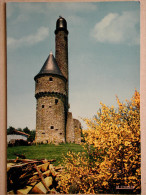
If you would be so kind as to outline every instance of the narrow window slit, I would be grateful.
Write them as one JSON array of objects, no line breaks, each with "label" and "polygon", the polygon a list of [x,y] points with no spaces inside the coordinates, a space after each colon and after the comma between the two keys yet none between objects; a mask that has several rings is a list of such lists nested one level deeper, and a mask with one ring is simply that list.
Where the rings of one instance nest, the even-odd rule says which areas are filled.
[{"label": "narrow window slit", "polygon": [[53,81],[53,78],[51,77],[50,76],[49,81]]},{"label": "narrow window slit", "polygon": [[57,106],[58,102],[58,99],[55,99],[55,103]]}]

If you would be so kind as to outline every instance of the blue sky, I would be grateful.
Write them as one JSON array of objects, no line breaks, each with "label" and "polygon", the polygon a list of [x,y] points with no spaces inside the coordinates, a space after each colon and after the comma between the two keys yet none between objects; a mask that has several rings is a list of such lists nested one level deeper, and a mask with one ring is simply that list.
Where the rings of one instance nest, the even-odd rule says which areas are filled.
[{"label": "blue sky", "polygon": [[7,80],[8,102],[8,127],[13,126],[16,128],[23,128],[27,126],[31,129],[35,129],[36,111],[36,101],[34,95],[35,87],[34,76],[39,72],[51,50],[55,56],[55,37],[54,32],[57,20],[60,14],[67,20],[68,29],[69,33],[68,37],[69,51],[69,96],[70,110],[73,114],[74,118],[86,117],[91,118],[96,114],[100,106],[100,101],[109,106],[113,105],[116,106],[116,94],[123,101],[132,97],[135,89],[140,90],[140,12],[140,7],[139,2],[103,2],[73,3],[69,2],[63,3],[15,3],[9,2],[7,5]]}]

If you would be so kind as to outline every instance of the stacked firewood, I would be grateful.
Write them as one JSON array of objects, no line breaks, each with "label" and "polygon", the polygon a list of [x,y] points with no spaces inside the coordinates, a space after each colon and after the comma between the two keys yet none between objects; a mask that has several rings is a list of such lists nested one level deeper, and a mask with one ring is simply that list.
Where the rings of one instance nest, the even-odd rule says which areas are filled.
[{"label": "stacked firewood", "polygon": [[55,194],[59,193],[59,189],[57,188],[59,179],[59,175],[63,168],[62,166],[54,166],[53,163],[56,160],[45,160],[47,159],[42,160],[38,160],[20,159],[19,160],[18,157],[14,160],[8,160],[7,163],[7,188],[8,194]]}]

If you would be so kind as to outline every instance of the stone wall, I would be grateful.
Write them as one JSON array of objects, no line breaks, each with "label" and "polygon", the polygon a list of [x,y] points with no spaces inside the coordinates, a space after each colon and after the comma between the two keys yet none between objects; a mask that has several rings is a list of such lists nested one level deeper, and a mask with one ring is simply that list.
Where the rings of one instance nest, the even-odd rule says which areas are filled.
[{"label": "stone wall", "polygon": [[79,120],[75,119],[73,119],[74,123],[75,139],[75,143],[78,144],[82,143],[81,142],[81,124]]},{"label": "stone wall", "polygon": [[65,123],[66,119],[65,118],[66,113],[65,115],[66,94],[65,81],[58,77],[48,76],[44,76],[39,78],[36,80],[36,96],[37,100],[36,113],[36,136],[35,141],[37,142],[60,143],[65,142],[65,128],[66,124]]},{"label": "stone wall", "polygon": [[71,112],[68,112],[66,131],[66,142],[70,143],[74,143],[79,144],[81,143],[81,124],[79,120],[75,119],[73,119],[72,114]]},{"label": "stone wall", "polygon": [[48,76],[45,76],[41,77],[36,80],[36,86],[35,90],[36,88],[35,92],[36,94],[40,92],[56,92],[66,95],[66,88],[65,81],[62,79],[58,77],[54,76],[50,76],[52,75]]},{"label": "stone wall", "polygon": [[58,31],[55,37],[56,50],[55,51],[55,57],[58,65],[62,73],[67,80],[66,85],[67,97],[68,95],[68,36],[66,32],[62,31]]},{"label": "stone wall", "polygon": [[66,32],[62,31],[58,31],[55,38],[56,40],[55,39],[56,46],[55,57],[58,65],[62,73],[68,81],[68,37]]},{"label": "stone wall", "polygon": [[41,97],[38,99],[37,106],[36,119],[37,123],[36,124],[36,142],[46,141],[49,142],[56,142],[60,143],[65,142],[65,119],[64,102],[60,99],[54,96],[55,97],[50,97],[45,96],[47,97]]},{"label": "stone wall", "polygon": [[72,117],[72,113],[70,112],[68,112],[67,117],[66,133],[66,142],[70,143],[74,143],[74,122]]}]

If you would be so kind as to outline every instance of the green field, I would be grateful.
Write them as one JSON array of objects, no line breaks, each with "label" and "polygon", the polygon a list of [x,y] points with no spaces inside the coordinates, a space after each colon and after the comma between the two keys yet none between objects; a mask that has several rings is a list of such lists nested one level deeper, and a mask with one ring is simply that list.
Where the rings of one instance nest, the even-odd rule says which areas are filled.
[{"label": "green field", "polygon": [[23,146],[21,146],[7,147],[7,159],[15,159],[16,157],[17,156],[13,153],[20,154],[22,154],[26,156],[27,159],[50,159],[56,159],[56,162],[53,164],[57,165],[62,162],[63,158],[63,154],[64,155],[69,151],[76,152],[76,153],[80,152],[84,150],[82,146],[81,145],[73,144],[60,144],[56,146],[57,145],[49,144],[41,144],[41,145]]}]

